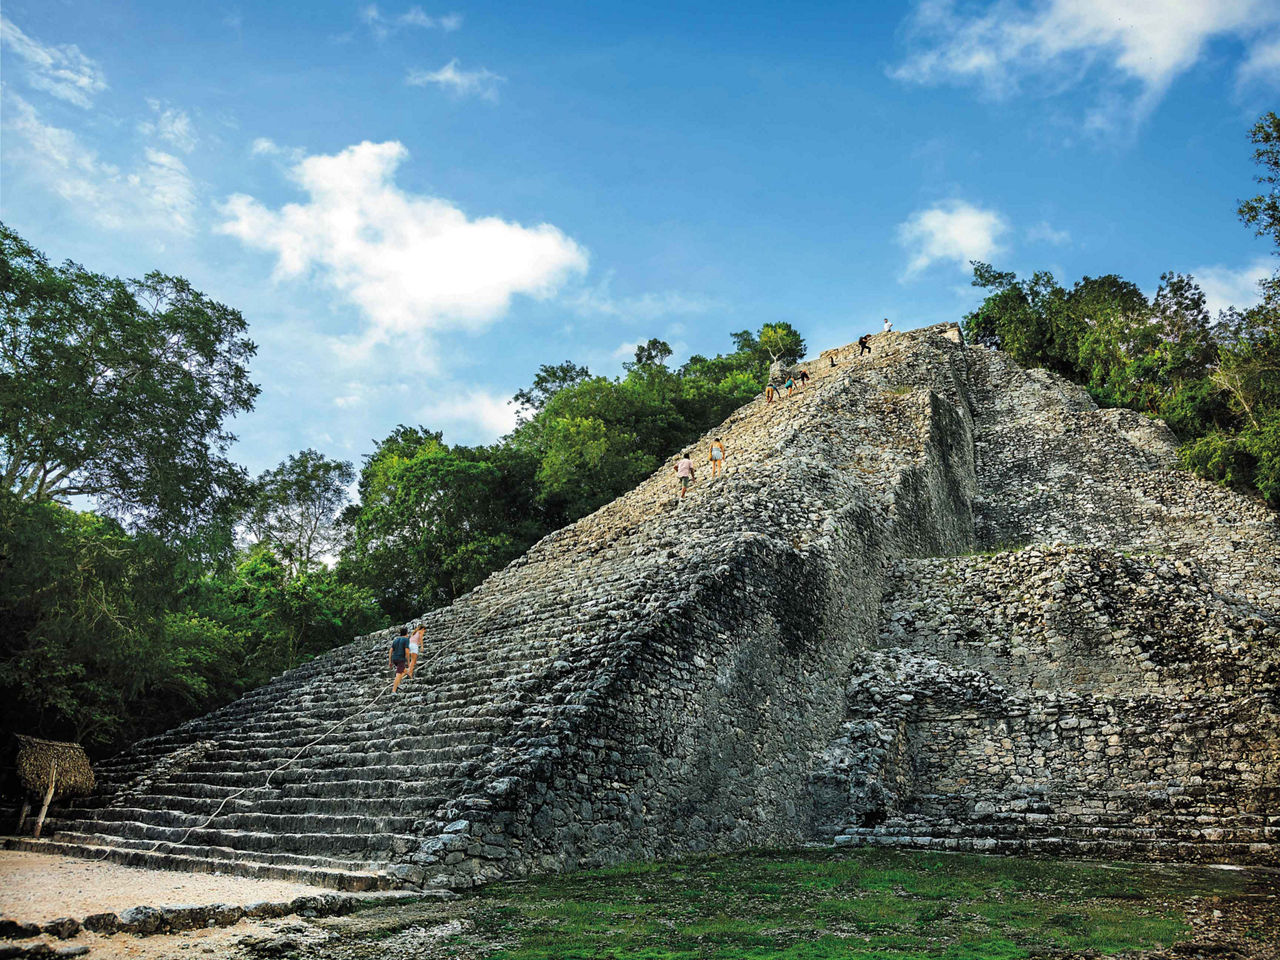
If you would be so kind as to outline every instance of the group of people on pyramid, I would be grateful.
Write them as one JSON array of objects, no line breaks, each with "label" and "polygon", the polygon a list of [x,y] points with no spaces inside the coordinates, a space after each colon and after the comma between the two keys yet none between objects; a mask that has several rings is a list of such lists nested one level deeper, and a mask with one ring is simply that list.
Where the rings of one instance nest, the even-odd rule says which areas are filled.
[{"label": "group of people on pyramid", "polygon": [[[811,378],[806,369],[802,368],[795,374],[786,376],[785,382],[780,378],[771,378],[764,391],[766,404],[782,399],[784,389],[786,397],[790,397],[798,390],[803,390]],[[696,479],[696,469],[690,453],[685,451],[673,468],[679,484],[679,497],[683,498]],[[724,466],[726,454],[722,439],[717,437],[712,441],[708,453],[707,460],[711,465],[711,474],[713,479]],[[859,356],[871,353],[871,334],[865,334],[858,339]],[[892,328],[892,321],[884,317],[883,332],[888,333]],[[834,354],[831,359],[832,367],[836,364]]]}]

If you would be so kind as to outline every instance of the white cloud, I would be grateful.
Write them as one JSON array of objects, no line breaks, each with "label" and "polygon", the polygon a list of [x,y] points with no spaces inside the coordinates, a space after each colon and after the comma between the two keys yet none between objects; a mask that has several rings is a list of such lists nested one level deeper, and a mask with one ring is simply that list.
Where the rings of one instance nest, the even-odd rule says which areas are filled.
[{"label": "white cloud", "polygon": [[249,246],[277,255],[277,277],[295,277],[311,271],[356,306],[368,324],[357,347],[410,340],[420,345],[425,334],[448,329],[480,329],[503,317],[516,294],[544,299],[554,295],[570,276],[587,270],[588,253],[556,227],[546,223],[530,227],[493,217],[472,218],[444,199],[407,193],[394,184],[394,172],[409,154],[402,144],[364,142],[331,156],[309,156],[292,167],[291,177],[309,198],[273,211],[246,194],[232,195],[221,208],[226,219],[216,228]]},{"label": "white cloud", "polygon": [[420,6],[413,6],[399,15],[388,16],[383,13],[376,4],[368,4],[359,11],[360,18],[379,40],[383,40],[401,28],[410,27],[441,30],[445,32],[453,32],[462,26],[462,16],[456,12],[438,16],[427,15]]},{"label": "white cloud", "polygon": [[1277,265],[1274,259],[1260,257],[1241,268],[1232,268],[1220,265],[1202,267],[1191,271],[1205,295],[1207,308],[1213,317],[1221,310],[1233,306],[1243,310],[1254,305],[1261,299],[1258,283],[1271,276]]},{"label": "white cloud", "polygon": [[498,98],[498,87],[506,78],[482,68],[470,71],[459,69],[459,61],[455,58],[436,71],[412,70],[406,75],[405,83],[411,86],[435,85],[449,90],[458,96],[477,96],[483,99],[495,102]]},{"label": "white cloud", "polygon": [[898,242],[907,250],[911,258],[906,269],[904,279],[913,276],[937,261],[949,260],[966,269],[970,260],[990,260],[994,254],[1001,251],[1000,237],[1009,230],[1006,220],[997,211],[981,208],[960,200],[952,200],[915,212],[897,228]]},{"label": "white cloud", "polygon": [[101,160],[93,150],[83,145],[72,131],[46,124],[32,104],[9,92],[4,117],[5,130],[19,139],[19,148],[6,143],[7,152],[33,178],[103,226],[111,229],[142,228],[153,231],[191,233],[196,205],[195,187],[182,160],[161,150],[147,148],[139,165],[130,173]]},{"label": "white cloud", "polygon": [[192,127],[190,117],[183,110],[173,107],[154,99],[148,99],[147,103],[155,116],[153,120],[147,120],[139,123],[139,129],[144,135],[155,136],[182,151],[188,153],[194,149],[198,142]]},{"label": "white cloud", "polygon": [[635,352],[643,341],[635,341],[633,342],[623,342],[612,352],[611,357],[618,360],[629,361],[634,358]]},{"label": "white cloud", "polygon": [[[1112,87],[1089,117],[1090,126],[1110,125],[1124,111],[1142,118],[1163,96],[1172,82],[1199,60],[1208,42],[1220,37],[1233,37],[1255,52],[1263,52],[1257,33],[1280,21],[1280,6],[1272,0],[1135,0],[1121,4],[1111,0],[1041,0],[1029,4],[1016,0],[998,0],[980,13],[958,12],[954,0],[921,0],[909,22],[907,32],[912,50],[903,63],[889,71],[895,79],[925,84],[956,83],[977,85],[992,96],[1008,96],[1029,79],[1040,79],[1050,91],[1080,82],[1096,66]],[[1117,88],[1138,88],[1131,103],[1118,94]]]},{"label": "white cloud", "polygon": [[27,35],[6,17],[0,14],[0,45],[6,47],[23,62],[25,79],[30,86],[44,91],[60,99],[84,108],[89,108],[95,95],[108,87],[104,75],[97,62],[87,57],[73,44],[46,45]]},{"label": "white cloud", "polygon": [[286,147],[276,144],[271,138],[260,137],[253,140],[250,149],[251,156],[265,156],[274,157],[286,162],[295,164],[301,162],[306,156],[305,151],[296,147]]},{"label": "white cloud", "polygon": [[1280,36],[1274,35],[1269,39],[1255,44],[1250,48],[1246,61],[1239,67],[1238,78],[1242,85],[1256,82],[1280,86]]},{"label": "white cloud", "polygon": [[443,430],[449,442],[463,442],[476,443],[491,442],[508,433],[516,426],[517,406],[508,398],[480,389],[446,390],[443,395],[422,407],[418,415],[421,423],[430,428]]},{"label": "white cloud", "polygon": [[1056,229],[1046,221],[1041,221],[1026,230],[1026,240],[1033,242],[1040,242],[1056,246],[1070,243],[1070,231]]},{"label": "white cloud", "polygon": [[563,299],[565,304],[582,316],[650,322],[675,315],[689,315],[705,313],[718,305],[714,300],[700,295],[673,291],[647,293],[637,296],[615,296],[611,290],[613,277],[611,273],[598,282],[567,293]]}]

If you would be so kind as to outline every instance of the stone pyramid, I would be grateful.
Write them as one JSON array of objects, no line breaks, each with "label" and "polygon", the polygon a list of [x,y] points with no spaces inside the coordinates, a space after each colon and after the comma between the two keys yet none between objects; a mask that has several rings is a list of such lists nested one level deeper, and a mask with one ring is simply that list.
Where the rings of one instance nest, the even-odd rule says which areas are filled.
[{"label": "stone pyramid", "polygon": [[361,638],[289,672],[226,707],[131,748],[101,766],[98,793],[78,808],[59,811],[50,839],[9,844],[174,868],[294,878],[345,889],[471,885],[500,877],[700,851],[819,841],[1101,856],[1266,861],[1280,852],[1280,524],[1262,504],[1178,472],[1168,429],[1131,411],[1098,410],[1082,390],[1047,372],[1023,370],[1001,353],[963,345],[954,324],[875,336],[870,357],[844,346],[808,362],[809,388],[777,403],[751,402],[691,447],[698,461],[717,435],[729,449],[728,472],[712,481],[704,470],[685,501],[678,501],[670,464],[625,496],[551,536],[450,606],[426,614],[429,668],[390,696],[386,633]]}]

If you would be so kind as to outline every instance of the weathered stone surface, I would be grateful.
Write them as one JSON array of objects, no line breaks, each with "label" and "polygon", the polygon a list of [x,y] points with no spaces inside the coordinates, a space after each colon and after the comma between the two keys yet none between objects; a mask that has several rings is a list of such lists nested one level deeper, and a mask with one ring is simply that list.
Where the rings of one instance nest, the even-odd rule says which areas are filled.
[{"label": "weathered stone surface", "polygon": [[41,932],[62,939],[68,939],[80,932],[81,926],[79,921],[70,917],[63,917],[41,924]]},{"label": "weathered stone surface", "polygon": [[84,928],[92,932],[104,934],[115,933],[119,928],[119,917],[114,913],[108,912],[89,915],[82,922]]},{"label": "weathered stone surface", "polygon": [[23,939],[38,936],[41,931],[38,925],[0,917],[0,939]]},{"label": "weathered stone surface", "polygon": [[140,935],[148,935],[167,930],[168,924],[165,915],[161,910],[150,906],[138,906],[122,911],[119,915],[119,925],[118,929],[122,932]]},{"label": "weathered stone surface", "polygon": [[811,386],[787,400],[746,405],[691,449],[724,438],[728,471],[677,501],[669,464],[629,494],[548,538],[454,604],[423,616],[430,640],[418,675],[393,699],[387,692],[385,633],[324,655],[219,711],[138,745],[102,767],[96,800],[63,816],[56,839],[159,865],[296,877],[345,889],[398,884],[464,887],[494,878],[686,852],[810,840],[1253,860],[1275,855],[1276,677],[1280,566],[1276,517],[1259,504],[1177,472],[1164,425],[1125,411],[1099,411],[1081,390],[1044,371],[1023,371],[1001,354],[962,345],[953,326],[877,336],[870,358],[843,347],[810,363]]}]

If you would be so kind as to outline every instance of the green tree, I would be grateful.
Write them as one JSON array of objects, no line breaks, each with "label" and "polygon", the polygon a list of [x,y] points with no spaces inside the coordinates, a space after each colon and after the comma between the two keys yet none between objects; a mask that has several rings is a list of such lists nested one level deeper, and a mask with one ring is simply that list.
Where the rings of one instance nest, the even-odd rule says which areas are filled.
[{"label": "green tree", "polygon": [[798,362],[806,353],[806,344],[797,330],[788,322],[764,323],[759,332],[739,331],[731,335],[739,354],[750,355],[764,362],[766,367],[773,362],[780,362],[787,366]]},{"label": "green tree", "polygon": [[589,368],[565,361],[559,364],[551,365],[545,364],[540,367],[531,386],[518,391],[512,398],[519,408],[519,416],[522,422],[528,419],[526,411],[540,411],[550,399],[561,390],[575,385],[590,377]]},{"label": "green tree", "polygon": [[208,619],[218,620],[245,639],[246,669],[256,682],[262,682],[285,669],[289,669],[323,652],[384,626],[386,619],[371,591],[357,585],[341,581],[335,572],[322,568],[296,574],[268,548],[259,545],[242,557],[231,576],[211,583],[214,597],[206,600]]},{"label": "green tree", "polygon": [[253,484],[251,504],[244,522],[254,542],[268,546],[284,564],[291,577],[307,573],[323,562],[321,558],[336,551],[339,540],[336,524],[340,514],[350,501],[349,488],[357,476],[351,462],[329,459],[312,448],[290,456],[276,468],[263,472]]},{"label": "green tree", "polygon": [[666,367],[666,362],[673,354],[672,348],[664,341],[656,338],[651,338],[647,343],[639,345],[635,348],[633,361],[623,365],[628,370],[646,366],[657,367]]},{"label": "green tree", "polygon": [[1275,244],[1280,248],[1280,117],[1273,111],[1263,115],[1251,129],[1250,138],[1255,145],[1254,160],[1263,169],[1254,177],[1257,182],[1267,187],[1266,191],[1241,202],[1237,212],[1245,224],[1253,227],[1257,236],[1269,235]]},{"label": "green tree", "polygon": [[137,529],[149,529],[168,536],[188,536],[215,517],[223,518],[242,486],[244,471],[224,456],[234,438],[225,428],[226,420],[251,407],[259,389],[250,381],[246,363],[255,351],[240,312],[203,296],[182,279],[152,272],[142,280],[126,281],[92,273],[71,262],[55,267],[14,232],[0,224],[0,466],[6,490],[34,503],[90,496],[99,507]]},{"label": "green tree", "polygon": [[349,535],[338,566],[342,578],[372,590],[385,613],[400,621],[446,603],[479,583],[488,574],[516,557],[549,528],[540,520],[544,513],[533,497],[533,462],[521,451],[506,447],[448,447],[438,432],[401,426],[380,444],[360,470],[359,505],[348,510],[343,520]]},{"label": "green tree", "polygon": [[220,630],[203,633],[169,629],[167,617],[179,590],[169,552],[151,535],[132,536],[114,520],[45,501],[22,500],[9,491],[0,491],[0,623],[0,717],[4,728],[83,742],[96,749],[118,744],[211,705],[239,655],[234,637]]}]

